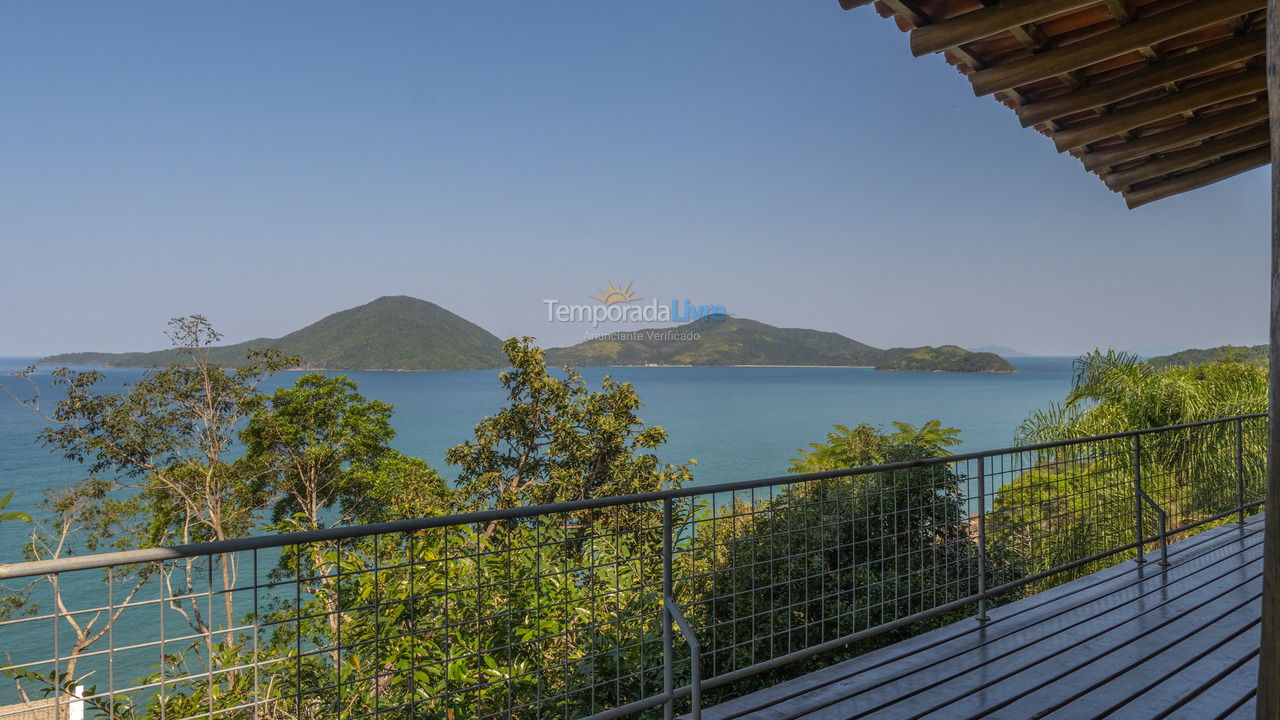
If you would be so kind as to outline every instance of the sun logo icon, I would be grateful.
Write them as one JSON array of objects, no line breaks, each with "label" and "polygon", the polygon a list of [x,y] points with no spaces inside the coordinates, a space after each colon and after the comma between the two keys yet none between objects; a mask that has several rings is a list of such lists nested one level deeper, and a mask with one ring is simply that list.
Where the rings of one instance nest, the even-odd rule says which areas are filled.
[{"label": "sun logo icon", "polygon": [[635,296],[630,282],[623,287],[615,287],[611,281],[608,281],[606,289],[598,291],[602,294],[590,296],[591,298],[599,301],[608,306],[619,303],[628,303],[641,300],[641,298]]}]

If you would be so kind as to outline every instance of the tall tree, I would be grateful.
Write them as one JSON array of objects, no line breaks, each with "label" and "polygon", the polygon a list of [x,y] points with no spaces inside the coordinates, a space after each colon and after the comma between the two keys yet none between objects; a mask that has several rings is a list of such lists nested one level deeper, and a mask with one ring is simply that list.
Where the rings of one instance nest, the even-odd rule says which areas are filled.
[{"label": "tall tree", "polygon": [[1110,350],[1104,352],[1095,350],[1075,360],[1072,385],[1064,401],[1029,415],[1016,432],[1018,442],[1034,443],[1179,424],[1266,411],[1266,369],[1239,362],[1228,361],[1183,367],[1156,368],[1134,355]]},{"label": "tall tree", "polygon": [[[44,410],[32,367],[23,373],[34,393],[23,400],[7,387],[3,390],[49,422],[37,437],[55,453],[88,467],[88,480],[65,490],[54,490],[49,499],[53,528],[35,528],[27,554],[47,559],[92,550],[100,538],[112,537],[117,550],[227,539],[248,534],[265,502],[264,481],[249,464],[232,456],[239,425],[259,407],[258,385],[272,374],[297,362],[273,350],[251,351],[244,366],[231,372],[210,363],[209,350],[222,337],[202,315],[171,319],[167,335],[184,360],[167,368],[152,370],[120,393],[99,392],[103,373],[60,368],[52,373],[52,384],[64,394],[51,411]],[[166,604],[212,644],[228,641],[223,629],[237,626],[234,602],[238,571],[236,555],[228,554],[202,559],[189,559],[157,566],[133,567],[128,582],[139,582],[154,573],[168,600]],[[197,589],[215,570],[221,585],[221,618],[217,620],[196,599]],[[54,604],[62,604],[61,589],[54,583]],[[72,533],[71,528],[92,528]]]},{"label": "tall tree", "polygon": [[563,378],[549,373],[541,350],[527,338],[507,340],[503,347],[512,368],[500,374],[500,382],[507,393],[509,405],[481,422],[476,427],[474,438],[448,450],[447,462],[459,466],[460,501],[465,508],[507,507],[651,491],[678,485],[690,477],[687,465],[662,465],[654,452],[668,437],[659,426],[646,426],[637,413],[642,403],[632,385],[605,378],[600,391],[592,393],[578,372],[565,366]]},{"label": "tall tree", "polygon": [[395,433],[390,424],[392,407],[384,402],[370,401],[358,393],[356,383],[345,376],[310,374],[298,378],[292,386],[278,389],[255,411],[241,437],[247,449],[247,457],[268,480],[267,489],[274,501],[272,520],[278,524],[292,519],[309,528],[327,524],[321,514],[338,506],[333,524],[344,524],[355,519],[340,501],[364,496],[359,480],[370,476],[358,471],[372,467],[393,450],[388,446]]}]

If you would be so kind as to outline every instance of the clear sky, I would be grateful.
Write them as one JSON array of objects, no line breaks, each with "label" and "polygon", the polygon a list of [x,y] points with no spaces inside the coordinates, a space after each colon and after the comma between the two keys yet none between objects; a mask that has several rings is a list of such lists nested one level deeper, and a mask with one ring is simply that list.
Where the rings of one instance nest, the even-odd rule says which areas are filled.
[{"label": "clear sky", "polygon": [[433,300],[501,336],[532,333],[549,345],[580,341],[583,327],[547,323],[544,298],[583,303],[608,281],[633,282],[639,296],[724,304],[731,313],[775,324],[837,331],[878,346],[933,344],[1007,345],[1035,353],[1072,354],[1097,346],[1204,345],[1263,342],[1267,326],[1267,176],[1264,170],[1136,211],[988,97],[979,99],[939,56],[911,59],[905,36],[868,8],[843,13],[834,0],[630,2],[504,2],[325,3],[7,2],[0,11],[0,355],[157,349],[167,317],[196,312],[208,315],[231,341],[282,334],[335,311],[393,293]]}]

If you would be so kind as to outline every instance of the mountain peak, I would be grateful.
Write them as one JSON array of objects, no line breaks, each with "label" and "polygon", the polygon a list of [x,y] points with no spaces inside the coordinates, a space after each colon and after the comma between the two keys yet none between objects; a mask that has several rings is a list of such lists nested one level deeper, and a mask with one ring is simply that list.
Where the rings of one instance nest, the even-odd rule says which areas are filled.
[{"label": "mountain peak", "polygon": [[[218,365],[234,366],[244,362],[246,352],[252,347],[274,347],[289,355],[300,355],[303,368],[323,370],[398,370],[411,371],[497,368],[505,364],[501,340],[487,331],[434,303],[405,295],[382,296],[368,303],[331,314],[312,324],[279,338],[270,338],[211,348],[209,358]],[[168,365],[183,359],[175,350],[118,354],[84,353],[53,356],[40,361],[44,364],[94,364],[122,367],[152,367]]]}]

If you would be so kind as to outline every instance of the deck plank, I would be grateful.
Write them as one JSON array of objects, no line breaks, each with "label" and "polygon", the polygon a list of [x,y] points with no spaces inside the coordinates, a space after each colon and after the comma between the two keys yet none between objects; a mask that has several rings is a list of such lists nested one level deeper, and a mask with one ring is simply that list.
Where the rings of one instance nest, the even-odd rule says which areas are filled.
[{"label": "deck plank", "polygon": [[[918,688],[919,679],[907,677],[950,661],[955,655],[1008,636],[1047,619],[1083,622],[1103,611],[1106,604],[1120,604],[1128,598],[1150,591],[1162,576],[1154,564],[1139,568],[1135,563],[1127,562],[990,611],[991,620],[985,626],[961,621],[757,693],[745,696],[704,711],[704,718],[723,720],[748,716],[762,720],[795,716],[797,707],[791,700],[805,694],[804,705],[810,707],[874,690],[888,682],[904,682]],[[1172,574],[1190,574],[1211,563],[1231,558],[1235,551],[1221,546],[1232,534],[1250,536],[1262,526],[1252,521],[1244,532],[1228,527],[1202,533],[1171,547]],[[899,692],[893,689],[876,693],[882,698],[894,698]]]},{"label": "deck plank", "polygon": [[[1130,646],[1140,656],[1119,673],[1106,661],[1095,664],[1106,666],[1099,681],[1070,690],[1073,699],[1047,713],[1033,716],[1067,720],[1081,720],[1085,718],[1104,718],[1114,714],[1133,717],[1155,717],[1168,711],[1182,699],[1199,692],[1206,681],[1195,673],[1194,668],[1198,663],[1208,663],[1220,668],[1227,667],[1257,651],[1261,598],[1249,602],[1242,612],[1231,613],[1196,628],[1176,628],[1172,642],[1159,644],[1155,633]],[[1125,660],[1117,652],[1116,662]],[[1015,704],[1008,707],[1016,712],[1019,707]],[[1072,683],[1083,678],[1072,677]]]},{"label": "deck plank", "polygon": [[[1249,601],[1257,592],[1254,586],[1228,572],[1205,585],[1166,600],[1144,597],[1122,612],[1109,612],[1077,625],[1072,629],[1083,631],[1060,633],[1041,639],[1034,636],[1013,639],[1027,644],[999,657],[1000,664],[987,662],[925,692],[894,703],[893,714],[908,717],[940,717],[949,720],[983,717],[1030,694],[1035,694],[1034,708],[1059,689],[1058,682],[1077,672],[1094,659],[1111,653],[1150,632],[1159,631],[1171,633],[1179,631],[1175,623],[1196,623],[1216,615],[1215,603],[1222,597],[1229,597],[1233,603]],[[1002,715],[1009,717],[1029,717],[1035,710],[1021,713],[1017,710]]]},{"label": "deck plank", "polygon": [[[1190,697],[1187,702],[1166,716],[1170,720],[1199,720],[1210,717],[1237,702],[1243,697],[1255,691],[1258,671],[1258,643],[1255,638],[1252,654],[1245,662],[1232,669],[1230,673],[1203,690]],[[1254,704],[1251,700],[1247,704],[1252,720]]]},{"label": "deck plank", "polygon": [[[1024,672],[1031,668],[1038,674],[1045,663],[1074,648],[1085,639],[1105,635],[1133,618],[1136,613],[1149,612],[1163,605],[1159,594],[1168,588],[1157,572],[1118,592],[1090,599],[1055,616],[970,647],[959,647],[945,656],[933,658],[932,671],[919,675],[889,671],[890,680],[873,689],[854,688],[854,694],[841,702],[840,711],[851,717],[859,717],[875,710],[884,710],[894,716],[907,717],[945,707],[948,717],[962,717],[957,694],[967,690],[976,694],[969,701],[978,706],[992,705],[997,697],[1006,697],[1020,687],[1035,683]],[[1172,580],[1192,585],[1210,580],[1231,585],[1230,575],[1234,570],[1230,555],[1210,554],[1205,565],[1187,563],[1175,569],[1191,571]],[[984,688],[1002,684],[998,691]],[[1261,556],[1260,544],[1254,551],[1257,557]]]},{"label": "deck plank", "polygon": [[707,720],[850,720],[854,718],[1009,718],[1048,717],[1076,720],[1092,717],[1235,717],[1253,708],[1252,698],[1233,708],[1253,687],[1259,608],[1262,514],[1242,525],[1223,525],[1171,545],[1169,569],[1127,562],[992,610],[986,625],[967,619],[705,710]]}]

